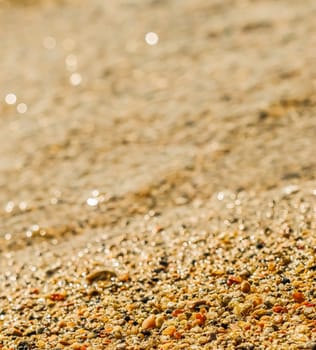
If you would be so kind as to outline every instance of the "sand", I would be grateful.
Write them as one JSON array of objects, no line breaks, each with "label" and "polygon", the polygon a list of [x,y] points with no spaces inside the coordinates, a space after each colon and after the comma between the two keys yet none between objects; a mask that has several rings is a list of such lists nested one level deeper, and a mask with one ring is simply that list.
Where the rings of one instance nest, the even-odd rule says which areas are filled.
[{"label": "sand", "polygon": [[[316,349],[316,263],[315,259],[316,199],[316,118],[316,21],[315,1],[231,1],[173,0],[61,1],[0,1],[0,55],[1,59],[0,110],[0,218],[0,349],[9,349]],[[146,43],[146,33],[157,33],[158,43]]]}]

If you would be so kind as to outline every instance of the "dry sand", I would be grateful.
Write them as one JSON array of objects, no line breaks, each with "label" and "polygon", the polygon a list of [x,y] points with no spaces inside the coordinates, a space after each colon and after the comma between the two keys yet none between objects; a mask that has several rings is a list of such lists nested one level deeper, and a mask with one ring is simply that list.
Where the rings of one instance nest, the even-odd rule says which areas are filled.
[{"label": "dry sand", "polygon": [[[316,349],[316,179],[316,1],[262,0],[255,1],[207,0],[23,1],[0,1],[0,140],[0,218],[0,349],[7,349],[310,349]],[[157,45],[148,45],[144,38],[151,30],[160,36]]]}]

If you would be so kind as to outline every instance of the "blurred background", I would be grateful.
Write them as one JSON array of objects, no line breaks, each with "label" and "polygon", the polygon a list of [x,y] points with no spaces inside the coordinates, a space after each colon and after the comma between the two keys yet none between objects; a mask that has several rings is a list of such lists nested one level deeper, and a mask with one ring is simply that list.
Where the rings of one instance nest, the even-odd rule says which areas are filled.
[{"label": "blurred background", "polygon": [[197,206],[206,199],[228,191],[239,192],[245,190],[257,193],[290,185],[313,183],[316,169],[315,117],[316,57],[316,1],[268,0],[145,0],[85,1],[13,0],[0,2],[0,237],[2,250],[19,249],[34,242],[50,239],[57,244],[60,237],[116,224],[121,218],[176,206],[180,207],[194,202]]}]

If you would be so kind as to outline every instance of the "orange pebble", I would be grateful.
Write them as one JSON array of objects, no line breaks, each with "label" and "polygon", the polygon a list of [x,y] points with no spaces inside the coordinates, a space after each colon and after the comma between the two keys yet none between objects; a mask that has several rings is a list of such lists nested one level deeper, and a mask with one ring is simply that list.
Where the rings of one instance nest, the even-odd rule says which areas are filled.
[{"label": "orange pebble", "polygon": [[54,293],[50,295],[49,298],[53,301],[61,301],[65,300],[66,296],[66,295],[58,293]]},{"label": "orange pebble", "polygon": [[305,299],[305,298],[303,293],[299,292],[295,291],[297,292],[294,292],[292,296],[293,296],[293,298],[296,302],[300,303],[306,300]]},{"label": "orange pebble", "polygon": [[196,313],[195,316],[196,320],[197,320],[199,325],[203,325],[204,324],[206,320],[206,316],[204,314],[200,313]]},{"label": "orange pebble", "polygon": [[180,339],[182,335],[180,335],[182,334],[176,331],[175,333],[174,331],[173,337],[176,339]]},{"label": "orange pebble", "polygon": [[275,305],[272,310],[274,311],[272,312],[281,313],[285,313],[287,312],[287,308],[285,307],[280,306],[282,305]]},{"label": "orange pebble", "polygon": [[227,281],[227,285],[230,286],[233,284],[240,284],[242,282],[242,278],[239,276],[230,276]]},{"label": "orange pebble", "polygon": [[142,324],[142,329],[150,329],[155,327],[155,323],[156,319],[155,315],[151,315],[145,319]]},{"label": "orange pebble", "polygon": [[173,317],[177,317],[178,315],[183,313],[184,311],[184,309],[177,309],[173,311],[172,314]]},{"label": "orange pebble", "polygon": [[176,330],[175,326],[171,325],[172,326],[169,326],[162,331],[162,334],[165,335],[173,336],[175,334]]}]

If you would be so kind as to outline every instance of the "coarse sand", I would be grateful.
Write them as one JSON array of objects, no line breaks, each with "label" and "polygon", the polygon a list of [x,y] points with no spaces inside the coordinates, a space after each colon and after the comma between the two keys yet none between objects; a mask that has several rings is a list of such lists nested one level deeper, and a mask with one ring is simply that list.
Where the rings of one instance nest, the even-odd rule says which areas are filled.
[{"label": "coarse sand", "polygon": [[274,350],[316,349],[316,19],[316,2],[312,0],[112,0],[36,0],[1,0],[0,5],[0,320],[0,350],[59,349],[89,350],[108,349],[205,349]]}]

